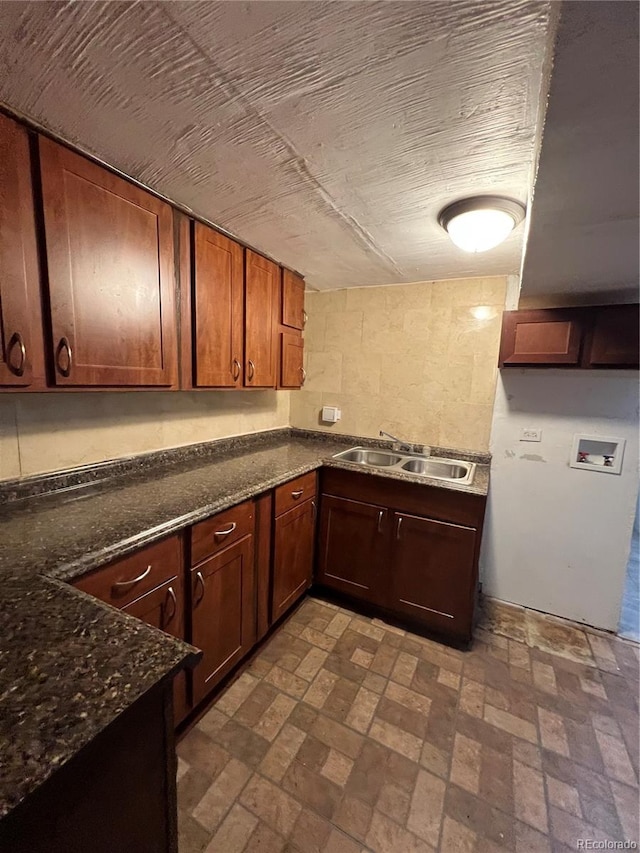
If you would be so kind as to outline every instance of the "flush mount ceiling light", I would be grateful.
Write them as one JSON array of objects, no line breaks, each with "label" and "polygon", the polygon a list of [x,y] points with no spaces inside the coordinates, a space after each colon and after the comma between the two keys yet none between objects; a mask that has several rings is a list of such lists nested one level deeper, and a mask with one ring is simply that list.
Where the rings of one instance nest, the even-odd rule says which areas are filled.
[{"label": "flush mount ceiling light", "polygon": [[525,209],[522,204],[514,200],[497,196],[477,196],[452,203],[443,209],[438,216],[439,224],[446,230],[454,244],[466,252],[477,253],[491,249],[503,242],[517,225],[524,220]]}]

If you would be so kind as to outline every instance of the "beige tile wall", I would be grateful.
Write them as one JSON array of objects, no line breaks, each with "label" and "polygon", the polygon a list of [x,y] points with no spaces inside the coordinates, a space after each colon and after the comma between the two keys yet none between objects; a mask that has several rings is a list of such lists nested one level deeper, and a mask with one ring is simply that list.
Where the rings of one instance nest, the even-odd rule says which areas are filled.
[{"label": "beige tile wall", "polygon": [[212,392],[171,392],[10,394],[0,397],[0,479],[31,475],[138,453],[289,425],[289,391]]},{"label": "beige tile wall", "polygon": [[[293,426],[375,437],[381,428],[417,442],[477,450],[488,450],[496,378],[501,319],[506,293],[506,276],[480,279],[454,280],[306,293],[306,308],[309,317],[305,333],[306,384],[303,391],[291,393],[291,422]],[[336,405],[342,409],[342,420],[334,426],[322,424],[318,416],[322,405]]]}]

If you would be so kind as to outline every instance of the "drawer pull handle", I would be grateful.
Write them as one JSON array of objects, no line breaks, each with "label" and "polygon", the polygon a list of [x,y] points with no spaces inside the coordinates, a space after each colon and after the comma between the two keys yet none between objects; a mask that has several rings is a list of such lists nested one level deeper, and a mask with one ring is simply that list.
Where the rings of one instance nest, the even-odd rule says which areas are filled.
[{"label": "drawer pull handle", "polygon": [[[24,373],[26,361],[26,349],[23,338],[20,332],[15,332],[11,337],[7,349],[7,365],[10,371],[16,376],[21,377]],[[12,365],[11,354],[13,349],[17,344],[20,354],[20,360],[17,366]]]},{"label": "drawer pull handle", "polygon": [[302,313],[303,315],[303,327],[305,327],[307,323],[308,319],[308,315],[305,309],[304,311],[304,308]]},{"label": "drawer pull handle", "polygon": [[250,359],[248,361],[249,372],[248,370],[248,380],[251,381],[253,380],[255,373],[255,366],[254,362]]},{"label": "drawer pull handle", "polygon": [[297,500],[303,493],[304,489],[299,489],[301,490],[296,490],[291,492],[291,497]]},{"label": "drawer pull handle", "polygon": [[301,385],[304,385],[306,381],[306,371],[304,367],[300,367],[301,375]]},{"label": "drawer pull handle", "polygon": [[382,522],[384,515],[384,510],[380,510],[379,513],[378,518],[377,529],[378,533],[382,533]]},{"label": "drawer pull handle", "polygon": [[149,564],[145,571],[135,578],[127,581],[122,581],[114,583],[114,587],[127,587],[135,584],[146,578],[152,570],[152,566],[153,565]]},{"label": "drawer pull handle", "polygon": [[[72,348],[68,338],[64,335],[60,340],[56,349],[55,360],[57,369],[62,376],[66,378],[70,376],[71,372],[73,359]],[[61,355],[64,349],[66,350],[67,358],[67,363],[66,368],[61,362]]]},{"label": "drawer pull handle", "polygon": [[313,499],[311,502],[312,506],[312,523],[315,524],[317,513],[317,508],[316,503]]},{"label": "drawer pull handle", "polygon": [[237,525],[235,522],[232,522],[230,526],[226,529],[217,531],[214,532],[214,536],[218,537],[219,536],[225,536],[231,534],[236,529]]},{"label": "drawer pull handle", "polygon": [[401,515],[398,519],[397,527],[396,532],[396,539],[400,541],[400,534],[403,518]]},{"label": "drawer pull handle", "polygon": [[239,379],[241,371],[241,367],[240,363],[237,358],[233,358],[233,378],[235,382]]},{"label": "drawer pull handle", "polygon": [[196,605],[200,603],[203,599],[205,594],[205,582],[202,574],[200,571],[196,571],[196,581],[200,584],[202,593],[195,603]]},{"label": "drawer pull handle", "polygon": [[170,616],[164,620],[164,624],[169,622],[176,616],[177,612],[177,599],[174,591],[172,587],[170,586],[167,591],[169,599],[170,599],[173,605],[173,609]]}]

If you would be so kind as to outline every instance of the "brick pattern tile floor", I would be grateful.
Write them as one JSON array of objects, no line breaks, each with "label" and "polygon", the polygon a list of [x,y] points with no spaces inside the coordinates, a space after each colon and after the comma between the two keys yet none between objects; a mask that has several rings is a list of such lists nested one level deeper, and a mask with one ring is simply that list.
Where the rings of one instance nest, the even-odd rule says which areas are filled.
[{"label": "brick pattern tile floor", "polygon": [[489,613],[469,652],[458,651],[309,597],[179,744],[178,781],[180,853],[359,853],[505,853],[569,853],[581,838],[599,842],[639,840],[638,755],[638,646],[595,633],[587,634],[557,620],[535,627],[530,612]]}]

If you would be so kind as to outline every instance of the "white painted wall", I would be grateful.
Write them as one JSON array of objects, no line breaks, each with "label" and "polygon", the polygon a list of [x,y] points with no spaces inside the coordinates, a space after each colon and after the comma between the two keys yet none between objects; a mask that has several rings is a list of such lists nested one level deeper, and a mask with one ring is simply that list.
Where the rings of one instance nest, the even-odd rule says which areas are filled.
[{"label": "white painted wall", "polygon": [[[638,489],[638,372],[577,373],[566,370],[524,370],[515,372],[502,371],[498,382],[492,428],[491,449],[493,456],[488,513],[485,527],[480,569],[484,592],[494,597],[609,630],[617,629]],[[627,439],[621,476],[569,468],[569,459],[574,433],[603,434]],[[519,441],[522,427],[542,428],[542,440],[539,444]]]}]

